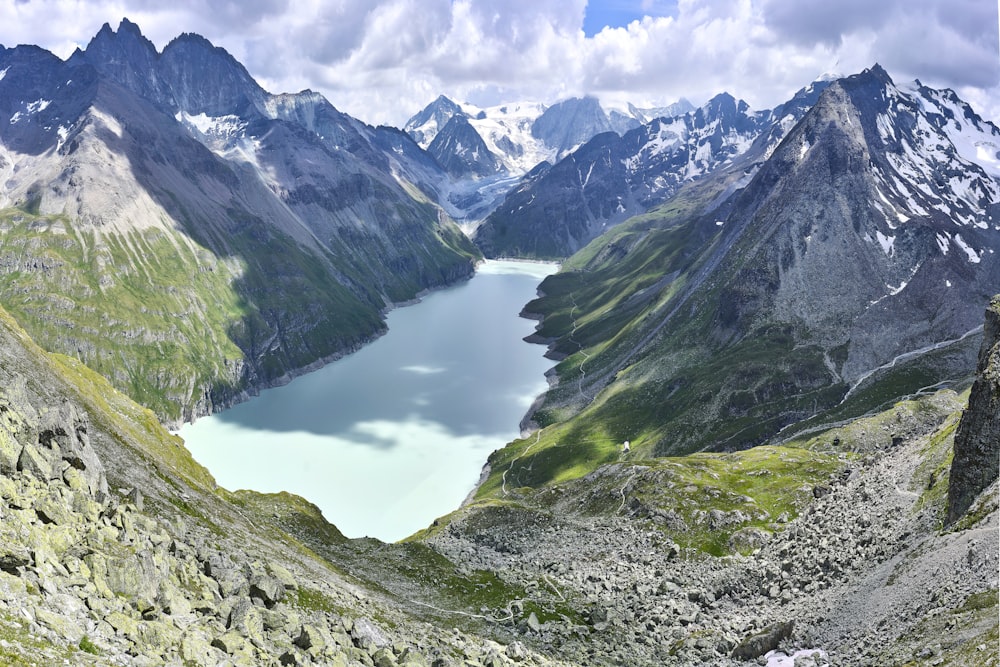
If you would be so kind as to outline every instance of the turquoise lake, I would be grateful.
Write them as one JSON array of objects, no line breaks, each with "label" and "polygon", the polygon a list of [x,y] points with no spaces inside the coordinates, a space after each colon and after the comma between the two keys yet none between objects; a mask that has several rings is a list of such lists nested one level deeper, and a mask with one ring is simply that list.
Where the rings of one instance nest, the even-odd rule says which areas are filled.
[{"label": "turquoise lake", "polygon": [[545,347],[522,341],[534,331],[535,322],[519,317],[520,310],[535,296],[539,282],[558,268],[554,265],[509,261],[487,261],[468,282],[427,294],[419,303],[392,310],[387,317],[389,332],[355,353],[225,411],[184,426],[179,433],[196,459],[208,468],[222,487],[267,492],[290,491],[318,505],[325,517],[349,537],[369,536],[392,542],[407,536],[457,508],[476,484],[489,454],[519,436],[519,423],[535,398],[548,387],[544,375],[554,363],[544,358]]}]

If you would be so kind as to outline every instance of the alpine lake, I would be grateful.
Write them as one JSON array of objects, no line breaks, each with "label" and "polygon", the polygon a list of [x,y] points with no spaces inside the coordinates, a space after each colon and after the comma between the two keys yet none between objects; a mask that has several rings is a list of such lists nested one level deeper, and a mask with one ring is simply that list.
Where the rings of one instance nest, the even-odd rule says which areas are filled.
[{"label": "alpine lake", "polygon": [[470,281],[426,294],[417,304],[393,309],[387,314],[388,332],[358,351],[281,386],[265,390],[247,402],[184,426],[179,433],[196,459],[208,468],[222,487],[266,492],[287,491],[305,497],[348,537],[371,537],[394,542],[428,526],[434,519],[455,510],[476,486],[489,454],[520,436],[519,423],[536,397],[548,388],[544,375],[554,364],[544,357],[545,348],[522,340],[534,331],[535,322],[518,316],[524,305],[535,297],[540,281],[557,269],[556,265],[505,260],[484,262]]}]

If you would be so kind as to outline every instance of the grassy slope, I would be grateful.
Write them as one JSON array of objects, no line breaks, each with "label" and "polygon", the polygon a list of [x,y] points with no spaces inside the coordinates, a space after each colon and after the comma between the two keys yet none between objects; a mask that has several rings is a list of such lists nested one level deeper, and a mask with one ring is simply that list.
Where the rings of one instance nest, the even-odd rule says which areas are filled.
[{"label": "grassy slope", "polygon": [[[379,312],[383,306],[378,288],[358,296],[336,281],[326,261],[295,245],[290,239],[270,233],[266,253],[254,252],[262,223],[249,220],[217,246],[245,250],[223,259],[177,232],[135,231],[124,237],[80,231],[64,216],[40,216],[18,209],[0,210],[0,267],[0,302],[26,327],[43,347],[71,354],[110,379],[114,385],[171,422],[189,415],[194,406],[224,402],[250,382],[264,383],[323,358],[354,348],[385,327]],[[420,260],[433,267],[475,256],[457,230],[441,224],[434,231],[441,245],[423,248]],[[385,288],[390,299],[409,299],[425,286],[422,280],[441,281],[442,277],[399,270]],[[356,284],[372,285],[363,268],[345,265],[339,270]]]},{"label": "grassy slope", "polygon": [[[939,381],[953,348],[908,361],[870,380],[842,402],[848,387],[831,375],[824,353],[834,365],[843,363],[846,349],[823,350],[803,328],[756,319],[745,333],[727,324],[727,306],[737,295],[715,276],[701,280],[715,253],[727,244],[726,230],[714,222],[723,212],[702,213],[741,173],[733,172],[684,187],[672,201],[618,226],[576,254],[540,286],[543,295],[525,308],[544,317],[538,335],[552,342],[552,351],[564,357],[556,369],[558,382],[532,417],[543,430],[491,456],[492,475],[480,491],[481,497],[492,495],[502,486],[501,471],[510,469],[522,484],[536,486],[580,476],[615,458],[623,440],[631,441],[632,451],[642,456],[674,455],[709,449],[725,451],[747,448],[798,423],[804,428],[846,420],[876,411]],[[739,256],[742,251],[738,240],[728,254]],[[962,344],[969,352],[976,343],[971,339]]]}]

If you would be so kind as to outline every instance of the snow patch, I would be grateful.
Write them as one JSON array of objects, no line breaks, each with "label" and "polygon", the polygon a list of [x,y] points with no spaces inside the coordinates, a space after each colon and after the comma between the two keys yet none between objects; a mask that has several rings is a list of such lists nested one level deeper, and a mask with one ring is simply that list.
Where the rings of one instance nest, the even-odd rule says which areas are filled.
[{"label": "snow patch", "polygon": [[876,231],[876,237],[880,246],[882,247],[883,251],[887,256],[892,256],[894,249],[895,236],[888,236],[881,233],[881,231]]},{"label": "snow patch", "polygon": [[58,151],[65,143],[69,133],[69,128],[62,126],[57,127],[57,132],[58,140],[56,150]]},{"label": "snow patch", "polygon": [[2,69],[4,70],[0,70],[0,80],[2,80],[5,76],[10,67],[8,66],[9,67]]},{"label": "snow patch", "polygon": [[945,282],[945,286],[949,288],[953,286],[952,285],[951,281],[946,279]]},{"label": "snow patch", "polygon": [[234,115],[228,115],[217,117],[209,116],[203,113],[195,115],[190,115],[180,111],[174,116],[176,120],[196,130],[203,135],[219,138],[227,138],[241,135],[246,126],[246,122]]},{"label": "snow patch", "polygon": [[943,255],[947,255],[950,245],[950,237],[945,234],[938,233],[936,237],[937,243]]},{"label": "snow patch", "polygon": [[47,108],[51,104],[51,100],[39,99],[35,101],[27,104],[27,109],[28,113],[35,113],[40,112]]},{"label": "snow patch", "polygon": [[970,263],[979,263],[981,260],[981,253],[978,252],[966,243],[959,234],[956,234],[953,239],[955,242],[966,254]]},{"label": "snow patch", "polygon": [[793,667],[798,659],[818,656],[819,660],[814,661],[820,664],[828,663],[828,656],[825,651],[817,649],[806,649],[795,651],[791,656],[779,650],[773,650],[767,653],[764,657],[766,661],[766,667]]}]

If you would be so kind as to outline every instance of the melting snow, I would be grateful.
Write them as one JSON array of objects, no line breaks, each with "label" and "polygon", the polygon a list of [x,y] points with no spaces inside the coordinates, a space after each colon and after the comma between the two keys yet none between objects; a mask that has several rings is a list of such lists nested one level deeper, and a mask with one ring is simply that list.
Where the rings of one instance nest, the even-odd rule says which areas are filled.
[{"label": "melting snow", "polygon": [[237,116],[231,115],[212,117],[205,114],[189,115],[179,111],[175,117],[178,122],[183,122],[194,128],[204,135],[210,135],[224,138],[238,135],[247,125]]},{"label": "melting snow", "polygon": [[936,237],[937,243],[943,255],[947,255],[949,248],[950,237],[949,237],[940,233]]},{"label": "melting snow", "polygon": [[0,80],[2,80],[5,76],[10,67],[8,66],[9,67],[2,69],[4,70],[0,70]]},{"label": "melting snow", "polygon": [[50,105],[51,101],[43,99],[39,99],[27,105],[27,111],[30,113],[36,113],[44,110]]},{"label": "melting snow", "polygon": [[885,254],[891,256],[893,253],[893,249],[895,238],[895,236],[889,236],[883,235],[880,231],[876,231],[876,237]]},{"label": "melting snow", "polygon": [[810,141],[804,140],[800,148],[799,159],[803,159],[806,154],[811,147]]},{"label": "melting snow", "polygon": [[978,252],[966,243],[959,234],[955,234],[954,240],[959,247],[967,254],[969,263],[979,263],[981,260],[981,253]]}]

